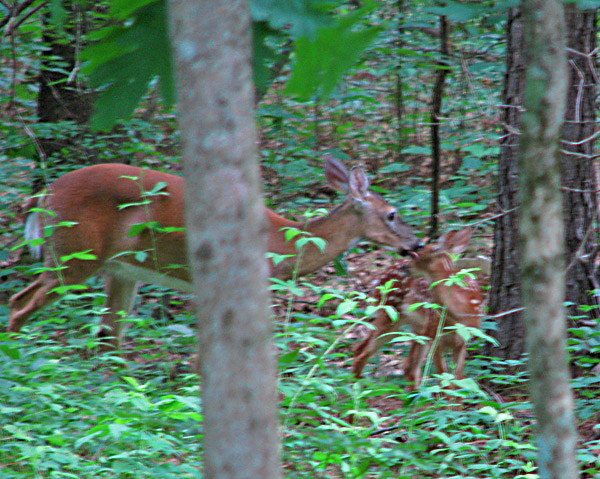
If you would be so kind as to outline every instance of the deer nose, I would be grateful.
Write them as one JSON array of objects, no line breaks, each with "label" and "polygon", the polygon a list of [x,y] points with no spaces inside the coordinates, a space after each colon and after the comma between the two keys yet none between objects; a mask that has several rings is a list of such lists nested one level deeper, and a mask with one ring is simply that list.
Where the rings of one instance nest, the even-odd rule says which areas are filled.
[{"label": "deer nose", "polygon": [[413,253],[421,249],[425,246],[425,242],[419,242],[414,244],[414,246],[410,249],[403,249],[399,252],[400,256],[405,257],[409,255],[414,257]]}]

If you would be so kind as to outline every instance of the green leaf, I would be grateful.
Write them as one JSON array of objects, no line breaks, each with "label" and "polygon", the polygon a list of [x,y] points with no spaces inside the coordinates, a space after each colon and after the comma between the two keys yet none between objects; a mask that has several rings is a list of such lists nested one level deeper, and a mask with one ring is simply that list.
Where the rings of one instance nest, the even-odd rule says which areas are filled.
[{"label": "green leaf", "polygon": [[409,165],[405,163],[396,162],[387,165],[381,168],[380,168],[379,172],[382,173],[395,173],[408,171],[410,170],[410,166]]},{"label": "green leaf", "polygon": [[114,440],[119,440],[125,432],[129,431],[130,427],[123,424],[113,423],[108,425],[108,428],[111,435]]},{"label": "green leaf", "polygon": [[147,260],[148,254],[147,252],[143,251],[136,251],[134,255],[134,257],[139,263],[143,263]]},{"label": "green leaf", "polygon": [[79,291],[88,289],[89,288],[85,285],[67,285],[63,286],[60,286],[52,289],[49,293],[56,293],[59,295],[63,295],[71,291]]},{"label": "green leaf", "polygon": [[447,16],[450,21],[455,22],[466,22],[479,16],[485,7],[480,5],[467,4],[449,1],[443,6],[432,6],[427,10],[436,15],[443,16]]},{"label": "green leaf", "polygon": [[284,231],[285,242],[289,242],[290,241],[297,236],[304,233],[304,232],[296,228],[287,227],[285,228],[280,229]]},{"label": "green leaf", "polygon": [[63,0],[52,0],[48,2],[48,7],[50,14],[50,22],[55,26],[61,31],[63,30],[63,27],[68,17],[67,12],[63,5]]},{"label": "green leaf", "polygon": [[96,111],[91,120],[93,130],[109,130],[117,120],[129,118],[142,97],[146,93],[150,81],[156,77],[160,78],[160,93],[168,106],[174,103],[175,91],[172,67],[172,57],[167,25],[166,0],[145,1],[135,0],[134,5],[126,6],[126,0],[120,0],[115,10],[111,10],[111,16],[122,21],[127,15],[127,21],[119,25],[106,27],[94,36],[99,40],[82,50],[82,57],[86,62],[81,70],[90,77],[90,86],[100,89],[96,105]]},{"label": "green leaf", "polygon": [[482,163],[481,159],[473,156],[467,156],[463,158],[462,167],[466,169],[477,170],[481,168],[482,164]]},{"label": "green leaf", "polygon": [[150,222],[139,223],[132,225],[128,233],[129,238],[137,236],[141,234],[144,230],[148,229],[152,231],[158,231],[161,227],[159,222],[155,221],[148,221]]},{"label": "green leaf", "polygon": [[178,324],[174,325],[170,325],[166,327],[167,329],[178,333],[183,336],[187,337],[191,337],[195,336],[195,330],[185,325],[181,324]]},{"label": "green leaf", "polygon": [[144,191],[141,196],[146,196],[165,195],[169,196],[169,192],[163,191],[167,188],[168,184],[165,182],[157,182],[153,187],[152,189],[148,191]]},{"label": "green leaf", "polygon": [[253,75],[256,91],[261,95],[265,93],[272,80],[272,72],[268,64],[284,61],[285,52],[280,53],[272,47],[266,42],[269,37],[273,37],[280,41],[284,38],[280,31],[271,28],[267,22],[261,21],[253,22]]},{"label": "green leaf", "polygon": [[358,59],[362,53],[375,39],[384,28],[377,26],[363,27],[355,32],[355,27],[377,6],[370,2],[354,12],[338,19],[337,23],[330,27],[320,28],[314,39],[309,36],[303,36],[296,39],[295,45],[296,62],[293,68],[292,76],[286,88],[286,93],[297,95],[300,100],[307,100],[314,94],[318,92],[322,99],[326,99],[331,93],[340,79]]},{"label": "green leaf", "polygon": [[271,262],[272,260],[274,266],[276,266],[280,263],[288,258],[290,258],[295,256],[297,255],[291,254],[284,255],[270,252],[265,253],[265,257],[271,259]]},{"label": "green leaf", "polygon": [[96,260],[97,256],[93,254],[89,253],[93,250],[90,250],[92,249],[80,252],[75,252],[69,255],[61,256],[60,259],[61,262],[66,262],[72,259],[85,260],[89,261],[90,260]]},{"label": "green leaf", "polygon": [[352,300],[346,300],[337,306],[336,311],[336,315],[340,317],[347,313],[348,313],[354,310],[357,306],[357,302],[356,302]]},{"label": "green leaf", "polygon": [[300,351],[300,349],[296,349],[294,350],[289,352],[285,354],[281,355],[278,362],[280,367],[285,366],[291,364],[295,361],[296,361],[299,355]]},{"label": "green leaf", "polygon": [[252,19],[256,22],[268,22],[275,30],[288,30],[293,37],[306,36],[310,38],[314,38],[319,28],[326,27],[333,23],[333,18],[330,14],[331,9],[336,5],[319,0],[252,0],[250,3],[250,10]]},{"label": "green leaf", "polygon": [[297,250],[300,250],[310,243],[314,245],[322,252],[324,252],[327,244],[327,241],[321,238],[317,237],[304,237],[297,240],[295,244]]},{"label": "green leaf", "polygon": [[134,237],[139,235],[146,229],[147,225],[147,223],[139,223],[131,226],[127,235],[129,238]]}]

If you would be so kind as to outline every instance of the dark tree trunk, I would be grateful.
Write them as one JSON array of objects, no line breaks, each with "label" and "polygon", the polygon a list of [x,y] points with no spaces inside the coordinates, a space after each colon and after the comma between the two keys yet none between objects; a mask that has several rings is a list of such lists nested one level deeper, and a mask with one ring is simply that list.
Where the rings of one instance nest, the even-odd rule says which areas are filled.
[{"label": "dark tree trunk", "polygon": [[521,305],[521,286],[519,266],[519,254],[517,250],[518,202],[519,175],[517,166],[520,122],[525,65],[523,55],[523,43],[521,15],[518,9],[510,9],[508,13],[507,30],[507,62],[505,78],[503,122],[505,127],[501,142],[501,151],[498,170],[498,207],[502,215],[496,221],[494,227],[494,249],[492,259],[492,272],[489,305],[489,314],[509,313],[497,319],[497,331],[492,335],[498,339],[500,346],[496,347],[488,343],[485,348],[485,354],[504,358],[518,358],[525,350],[523,326],[519,309]]},{"label": "dark tree trunk", "polygon": [[[588,140],[595,130],[595,104],[597,81],[593,72],[596,68],[597,54],[590,55],[596,46],[596,11],[579,12],[574,5],[568,5],[566,19],[569,53],[569,87],[562,148],[576,154],[564,154],[561,163],[561,176],[565,225],[567,274],[566,279],[566,300],[574,303],[569,312],[573,315],[599,316],[596,308],[586,313],[577,310],[578,305],[595,304],[596,298],[588,293],[597,287],[591,253],[597,243],[597,236],[594,223],[597,212],[597,185],[592,157],[593,153],[593,140]],[[517,194],[519,175],[517,164],[522,96],[524,89],[524,50],[520,14],[517,9],[509,10],[507,28],[507,68],[505,81],[503,122],[506,126],[502,137],[498,181],[498,204],[501,215],[496,221],[494,231],[494,245],[489,307],[490,315],[497,315],[497,330],[492,334],[500,343],[499,348],[487,343],[483,353],[505,359],[517,359],[525,350],[524,333],[520,311],[521,303],[520,259],[517,249],[517,236],[519,199]]]},{"label": "dark tree trunk", "polygon": [[[569,307],[569,313],[574,316],[585,314],[577,310],[577,305],[597,305],[597,297],[588,293],[595,288],[593,258],[591,254],[598,239],[595,224],[595,217],[597,213],[597,184],[592,156],[594,151],[594,140],[590,138],[596,130],[596,107],[595,103],[598,83],[597,76],[597,53],[593,53],[597,45],[597,10],[580,11],[575,4],[566,4],[566,21],[568,28],[569,87],[562,148],[570,153],[562,155],[561,170],[566,229],[567,273],[567,290],[566,299],[575,305]],[[599,310],[592,309],[587,313],[591,317],[599,317]]]},{"label": "dark tree trunk", "polygon": [[[42,58],[39,79],[39,89],[37,103],[38,122],[54,123],[67,120],[74,121],[79,124],[87,124],[92,112],[92,99],[88,91],[82,87],[78,74],[78,60],[77,56],[81,48],[84,35],[87,31],[86,11],[84,5],[77,2],[65,2],[64,6],[67,11],[69,17],[62,32],[48,22],[46,16],[44,20],[43,42],[47,47]],[[40,138],[40,144],[43,156],[48,157],[65,146],[62,140]]]},{"label": "dark tree trunk", "polygon": [[433,239],[438,238],[439,202],[440,174],[441,148],[440,135],[440,118],[446,76],[449,74],[449,66],[447,62],[450,48],[449,43],[449,22],[445,16],[440,16],[440,52],[443,60],[438,63],[438,68],[432,98],[432,108],[430,117],[431,129],[432,157],[432,187],[431,210],[431,218],[429,236]]}]

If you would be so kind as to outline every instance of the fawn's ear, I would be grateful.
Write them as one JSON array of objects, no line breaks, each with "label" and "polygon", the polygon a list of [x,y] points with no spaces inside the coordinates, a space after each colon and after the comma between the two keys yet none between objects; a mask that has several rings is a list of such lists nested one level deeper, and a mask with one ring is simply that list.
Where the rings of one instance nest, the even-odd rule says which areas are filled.
[{"label": "fawn's ear", "polygon": [[349,178],[347,170],[343,164],[338,160],[330,156],[327,156],[325,164],[325,172],[328,183],[335,189],[344,192],[348,192],[349,188]]},{"label": "fawn's ear", "polygon": [[460,254],[464,253],[469,242],[471,237],[471,227],[466,227],[459,230],[455,230],[448,233],[445,237],[444,241],[444,245],[448,252],[455,254]]}]

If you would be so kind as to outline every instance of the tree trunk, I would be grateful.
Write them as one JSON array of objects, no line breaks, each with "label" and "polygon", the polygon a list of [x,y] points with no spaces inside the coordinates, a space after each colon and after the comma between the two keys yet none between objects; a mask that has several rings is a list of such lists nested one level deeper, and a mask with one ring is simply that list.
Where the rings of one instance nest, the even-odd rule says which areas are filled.
[{"label": "tree trunk", "polygon": [[192,268],[197,309],[203,391],[205,478],[259,478],[270,479],[279,477],[278,436],[276,413],[276,376],[267,287],[266,236],[266,220],[260,195],[260,179],[256,153],[256,136],[252,109],[251,40],[250,16],[245,2],[226,0],[173,0],[168,4],[177,78],[179,118],[182,133],[186,182],[186,222],[188,230],[188,254]]},{"label": "tree trunk", "polygon": [[[37,101],[37,113],[39,122],[55,123],[60,121],[71,120],[79,124],[87,124],[92,112],[92,99],[88,90],[82,87],[79,83],[77,58],[84,36],[88,29],[86,17],[85,7],[76,2],[69,1],[64,3],[64,7],[69,15],[63,31],[58,31],[54,25],[50,25],[46,17],[44,17],[44,28],[42,37],[43,43],[48,46],[42,57],[39,78],[39,89]],[[42,138],[40,144],[44,155],[48,157],[65,146],[62,142],[52,139]]]},{"label": "tree trunk", "polygon": [[[597,80],[593,72],[596,67],[596,11],[579,12],[574,5],[567,5],[567,21],[569,56],[569,90],[565,117],[563,150],[577,153],[563,155],[561,165],[564,217],[566,228],[567,293],[565,298],[574,304],[568,309],[571,315],[586,314],[577,310],[578,305],[596,304],[597,298],[589,294],[590,290],[597,289],[593,262],[590,254],[598,237],[594,229],[594,217],[597,213],[597,185],[592,158],[593,140],[583,141],[590,138],[595,128],[595,103]],[[506,359],[518,359],[525,349],[524,332],[521,317],[519,254],[516,247],[519,203],[517,192],[519,175],[517,159],[524,76],[522,25],[519,10],[513,9],[508,13],[507,34],[507,68],[505,81],[503,122],[506,126],[502,138],[498,180],[498,205],[502,216],[496,220],[494,231],[494,245],[489,307],[490,315],[497,315],[497,330],[492,334],[500,343],[499,348],[488,343],[484,348],[485,354]],[[595,318],[599,313],[595,308],[586,313]]]},{"label": "tree trunk", "polygon": [[493,334],[500,343],[499,348],[487,343],[484,349],[485,354],[506,359],[514,359],[519,357],[525,349],[523,327],[519,310],[521,306],[521,287],[519,266],[520,262],[517,249],[518,201],[519,176],[517,163],[520,122],[525,65],[523,55],[523,41],[521,15],[519,9],[510,9],[508,13],[507,30],[507,61],[505,78],[503,123],[505,127],[501,142],[501,150],[498,169],[498,206],[502,216],[498,217],[494,226],[494,249],[492,257],[492,271],[489,300],[489,315],[504,314],[497,321],[497,329]]},{"label": "tree trunk", "polygon": [[[592,156],[594,152],[594,138],[590,139],[596,128],[597,60],[597,55],[594,51],[597,44],[597,21],[596,10],[580,11],[575,4],[566,4],[566,19],[568,27],[569,69],[569,87],[562,148],[570,153],[562,155],[561,168],[566,229],[567,263],[568,267],[566,300],[574,304],[569,309],[570,315],[575,316],[585,314],[578,310],[578,305],[598,305],[597,297],[588,293],[597,288],[594,284],[594,267],[592,254],[597,238],[594,219],[597,214],[597,184]],[[598,317],[600,312],[596,309],[590,309],[588,315],[593,318]]]},{"label": "tree trunk", "polygon": [[561,0],[524,0],[522,6],[527,70],[519,164],[521,175],[521,211],[519,232],[522,272],[523,316],[526,326],[527,351],[529,355],[530,389],[537,420],[538,464],[540,477],[550,479],[576,479],[578,475],[575,457],[576,441],[572,397],[566,350],[565,309],[563,305],[565,294],[565,233],[563,221],[563,199],[560,186],[560,164],[559,143],[564,116],[568,80],[564,16]]}]

